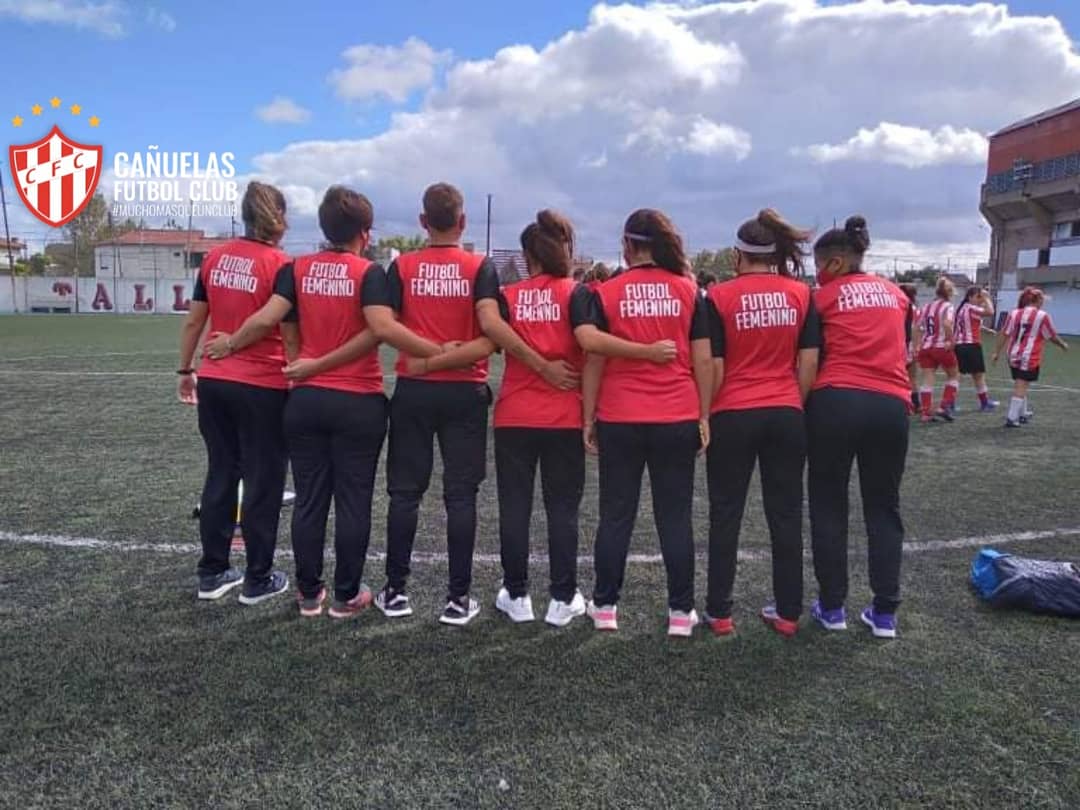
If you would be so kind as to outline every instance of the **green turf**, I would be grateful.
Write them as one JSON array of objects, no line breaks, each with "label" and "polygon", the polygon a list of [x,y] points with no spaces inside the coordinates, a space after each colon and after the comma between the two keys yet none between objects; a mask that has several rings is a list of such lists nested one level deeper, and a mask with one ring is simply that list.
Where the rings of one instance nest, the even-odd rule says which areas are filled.
[{"label": "green turf", "polygon": [[[906,556],[901,640],[877,644],[859,628],[833,638],[808,627],[791,643],[772,637],[751,616],[768,597],[768,564],[744,563],[738,585],[740,637],[721,643],[701,633],[688,643],[664,638],[662,567],[630,568],[618,637],[599,637],[582,622],[564,631],[510,626],[487,605],[500,576],[496,565],[478,565],[475,585],[485,612],[464,632],[435,625],[445,574],[442,564],[419,564],[413,589],[418,615],[396,625],[370,613],[352,624],[300,623],[287,599],[251,610],[234,604],[197,605],[192,598],[194,559],[180,555],[35,548],[0,542],[0,762],[0,807],[249,807],[354,806],[401,807],[1079,807],[1080,803],[1080,623],[991,611],[975,602],[964,581],[973,549]],[[186,519],[199,491],[204,460],[192,412],[174,402],[174,345],[180,321],[163,317],[0,317],[0,493],[0,532],[80,535],[122,542],[196,542],[195,526]],[[1048,348],[1043,384],[1032,396],[1038,419],[1029,429],[1005,433],[998,417],[969,413],[975,396],[964,387],[957,424],[914,428],[903,509],[912,541],[1078,526],[1080,358]],[[497,551],[493,480],[482,490],[479,550]],[[853,602],[866,597],[864,534],[855,520],[852,535]],[[438,497],[424,507],[418,549],[442,549]],[[1032,555],[1080,559],[1075,538],[1013,545]],[[744,547],[766,546],[757,493],[748,507]],[[596,525],[595,471],[583,507],[583,551]],[[646,498],[634,550],[656,551]],[[374,550],[383,550],[384,502],[375,509]],[[706,505],[700,485],[696,505],[699,538],[704,538]],[[545,571],[536,570],[533,597],[543,612]],[[380,585],[380,564],[371,562],[368,579]],[[587,593],[592,572],[583,564],[580,577]]]}]

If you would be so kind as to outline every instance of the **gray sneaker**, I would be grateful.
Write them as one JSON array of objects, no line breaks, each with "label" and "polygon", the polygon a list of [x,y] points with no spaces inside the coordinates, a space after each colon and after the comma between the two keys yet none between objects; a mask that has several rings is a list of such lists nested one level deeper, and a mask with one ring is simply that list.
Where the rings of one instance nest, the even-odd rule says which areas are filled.
[{"label": "gray sneaker", "polygon": [[216,575],[199,576],[197,599],[202,600],[217,600],[243,583],[243,573],[236,568],[230,568]]},{"label": "gray sneaker", "polygon": [[256,605],[283,593],[288,589],[288,577],[283,571],[273,571],[265,581],[257,584],[245,583],[239,599],[240,603],[246,605]]}]

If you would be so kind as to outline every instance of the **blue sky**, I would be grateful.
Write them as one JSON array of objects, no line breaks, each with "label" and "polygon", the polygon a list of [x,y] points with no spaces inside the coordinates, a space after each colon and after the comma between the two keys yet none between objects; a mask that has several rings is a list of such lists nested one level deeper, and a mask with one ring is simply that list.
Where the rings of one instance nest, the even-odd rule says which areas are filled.
[{"label": "blue sky", "polygon": [[[869,0],[768,0],[753,6],[721,0],[638,8],[571,0],[534,3],[482,0],[442,3],[409,0],[345,3],[101,0],[0,0],[0,67],[5,83],[3,121],[9,144],[32,141],[58,122],[72,138],[104,144],[107,156],[156,144],[164,151],[235,151],[238,168],[280,184],[290,198],[297,245],[315,241],[313,209],[326,184],[343,181],[370,193],[383,231],[414,231],[417,199],[427,181],[446,178],[459,183],[477,213],[487,192],[496,194],[495,242],[506,247],[537,208],[551,205],[567,212],[577,224],[583,249],[608,259],[622,219],[633,205],[668,209],[694,248],[723,246],[740,220],[769,204],[808,226],[821,226],[855,211],[868,215],[882,262],[947,258],[973,266],[986,251],[985,229],[978,214],[978,188],[985,174],[985,134],[1017,118],[1080,94],[1080,3],[1073,0],[1008,0],[1005,13],[988,5],[966,10],[935,0],[890,5]],[[305,121],[268,123],[255,110],[280,97],[308,112]],[[42,227],[8,199],[15,230],[46,238]],[[333,78],[356,61],[352,84]],[[59,116],[46,105],[54,95],[65,102]],[[381,67],[389,86],[409,90],[379,92]],[[29,113],[34,103],[47,106],[39,119]],[[66,111],[72,102],[82,106],[79,118]],[[420,62],[421,79],[407,76]]]}]

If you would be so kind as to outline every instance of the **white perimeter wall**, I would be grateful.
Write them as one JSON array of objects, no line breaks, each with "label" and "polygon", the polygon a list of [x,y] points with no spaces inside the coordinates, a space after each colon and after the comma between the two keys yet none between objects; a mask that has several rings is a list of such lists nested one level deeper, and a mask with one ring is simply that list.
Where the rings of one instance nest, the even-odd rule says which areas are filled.
[{"label": "white perimeter wall", "polygon": [[[194,279],[116,279],[106,279],[80,278],[78,284],[78,312],[90,314],[130,313],[135,314],[185,314],[194,284]],[[69,308],[73,313],[76,309],[75,278],[31,277],[15,277],[13,287],[11,276],[0,276],[0,313],[29,312],[36,308]]]}]

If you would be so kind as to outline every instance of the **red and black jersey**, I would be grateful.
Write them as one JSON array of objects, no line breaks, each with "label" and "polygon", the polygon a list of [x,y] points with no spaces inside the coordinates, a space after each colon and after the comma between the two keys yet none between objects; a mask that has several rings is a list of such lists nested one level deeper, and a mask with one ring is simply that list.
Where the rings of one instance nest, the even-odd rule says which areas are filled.
[{"label": "red and black jersey", "polygon": [[677,347],[676,360],[659,366],[648,361],[607,357],[597,407],[597,417],[600,421],[619,423],[673,423],[700,419],[698,397],[691,354],[691,341],[709,338],[707,303],[700,295],[693,279],[653,266],[631,268],[607,281],[591,294],[583,287],[575,294],[572,318],[575,327],[588,323],[615,336],[631,341],[647,344],[672,339]]},{"label": "red and black jersey", "polygon": [[[441,345],[450,342],[467,342],[482,336],[476,312],[476,303],[486,298],[499,299],[499,280],[493,263],[484,256],[468,252],[455,246],[432,246],[399,256],[385,272],[373,267],[365,274],[363,294],[365,306],[379,305],[393,308],[402,324],[420,337]],[[487,379],[488,363],[485,359],[469,368],[433,372],[422,376],[424,380],[484,383]],[[396,369],[398,377],[409,377],[406,356],[400,355]]]},{"label": "red and black jersey", "polygon": [[[271,244],[249,238],[237,238],[213,250],[203,260],[191,299],[206,302],[209,308],[209,332],[235,333],[247,318],[262,308],[271,297],[277,271],[290,260],[287,254]],[[250,346],[219,360],[204,358],[198,373],[204,378],[239,382],[266,388],[283,389],[288,386],[283,375],[284,353],[279,331],[275,328],[270,334]]]},{"label": "red and black jersey", "polygon": [[851,273],[831,280],[814,293],[814,303],[820,318],[822,337],[822,361],[814,389],[831,388],[862,390],[890,395],[910,403],[910,383],[907,371],[907,327],[909,300],[900,288],[886,279],[861,273]]},{"label": "red and black jersey", "polygon": [[710,329],[714,357],[724,358],[724,380],[713,400],[711,412],[771,407],[790,407],[802,410],[802,400],[797,377],[797,359],[799,349],[818,348],[820,340],[817,314],[812,302],[810,288],[804,283],[772,273],[748,273],[712,286],[708,291],[712,320]]},{"label": "red and black jersey", "polygon": [[[583,354],[573,334],[570,316],[570,303],[574,290],[579,286],[571,279],[542,274],[508,287],[503,292],[503,316],[516,332],[530,347],[547,360],[563,360],[580,371],[583,364]],[[554,388],[522,362],[508,353],[501,387],[494,411],[494,427],[565,428],[581,428],[583,423],[581,390],[564,391]]]},{"label": "red and black jersey", "polygon": [[[337,349],[368,328],[362,313],[363,302],[361,292],[364,275],[372,265],[370,261],[349,252],[338,250],[325,250],[318,253],[299,257],[279,271],[273,292],[289,300],[293,307],[287,320],[295,320],[300,328],[300,359],[316,359]],[[324,388],[356,393],[383,393],[383,377],[377,349],[363,356],[326,372],[305,379],[297,385]]]}]

